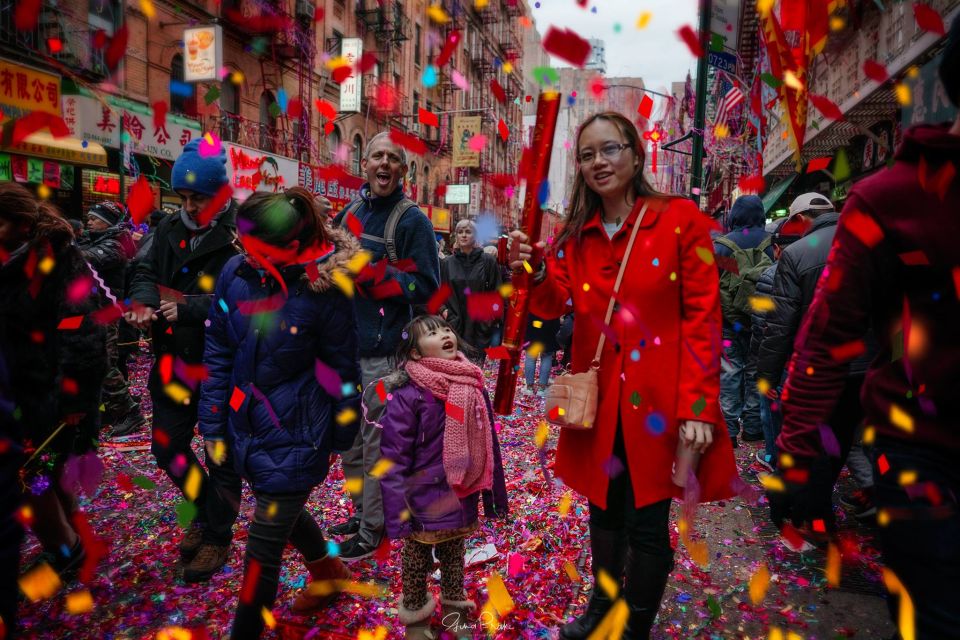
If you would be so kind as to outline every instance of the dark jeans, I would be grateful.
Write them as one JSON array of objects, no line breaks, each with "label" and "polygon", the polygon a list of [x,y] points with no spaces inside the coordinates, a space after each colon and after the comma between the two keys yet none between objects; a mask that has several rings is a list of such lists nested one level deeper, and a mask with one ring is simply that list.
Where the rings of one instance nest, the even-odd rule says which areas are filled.
[{"label": "dark jeans", "polygon": [[117,367],[122,374],[125,380],[129,380],[129,372],[128,365],[129,359],[139,353],[140,330],[124,321],[119,322],[118,346],[118,354]]},{"label": "dark jeans", "polygon": [[734,437],[739,436],[741,425],[745,434],[759,438],[762,434],[759,393],[756,384],[756,360],[751,356],[749,347],[750,333],[748,329],[742,329],[738,332],[726,327],[722,331],[724,353],[721,359],[720,388],[719,402],[730,436]]},{"label": "dark jeans", "polygon": [[626,464],[625,448],[622,433],[622,428],[618,425],[613,454],[621,461],[623,470],[615,477],[611,478],[608,488],[607,508],[603,509],[593,503],[589,503],[589,516],[591,525],[607,531],[625,533],[631,551],[645,554],[673,558],[673,552],[669,536],[669,516],[671,500],[665,500],[638,508],[635,504],[635,498]]},{"label": "dark jeans", "polygon": [[[253,521],[249,528],[243,585],[230,638],[259,638],[264,626],[262,611],[264,607],[270,610],[275,602],[283,552],[288,541],[301,553],[307,562],[321,559],[327,555],[327,543],[319,526],[304,506],[310,495],[310,491],[290,494],[271,494],[255,493],[256,505]],[[256,571],[260,571],[255,583],[248,583]],[[254,561],[260,567],[251,571],[251,565]]]},{"label": "dark jeans", "polygon": [[[960,506],[960,468],[958,464],[958,452],[913,444],[902,440],[878,439],[875,453],[884,456],[889,468],[884,474],[875,466],[876,501],[878,509],[884,510],[891,516],[888,525],[878,528],[885,564],[900,580],[912,600],[915,611],[916,639],[921,640],[960,638]],[[917,481],[906,487],[900,485],[899,476],[903,470],[917,473]],[[897,621],[899,599],[892,596],[888,603],[893,618]]]},{"label": "dark jeans", "polygon": [[[783,415],[780,400],[770,400],[764,394],[760,394],[760,412],[765,444],[765,453],[770,463],[775,465],[777,453],[775,442],[781,431]],[[785,370],[776,388],[778,395],[781,394],[787,375]]]},{"label": "dark jeans", "polygon": [[137,407],[129,393],[127,379],[119,367],[119,326],[117,321],[106,326],[107,373],[104,379],[102,387],[102,402],[104,406],[105,419],[111,422],[120,420]]},{"label": "dark jeans", "polygon": [[224,546],[230,545],[232,538],[232,527],[238,515],[241,492],[241,480],[235,469],[229,445],[226,458],[221,464],[210,464],[208,470],[204,469],[191,446],[198,418],[196,398],[189,405],[177,404],[165,393],[159,380],[159,375],[155,368],[151,373],[149,388],[153,405],[153,428],[151,449],[160,467],[180,490],[184,491],[188,469],[194,465],[201,471],[201,482],[198,494],[195,499],[197,513],[194,523],[204,528],[203,543]]}]

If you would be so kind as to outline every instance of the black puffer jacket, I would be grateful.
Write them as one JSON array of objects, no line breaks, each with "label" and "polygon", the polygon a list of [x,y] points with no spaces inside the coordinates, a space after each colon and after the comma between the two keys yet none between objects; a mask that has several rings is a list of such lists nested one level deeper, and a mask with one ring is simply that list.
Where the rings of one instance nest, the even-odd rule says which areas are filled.
[{"label": "black puffer jacket", "polygon": [[[215,225],[192,252],[189,247],[191,233],[178,215],[167,216],[154,229],[150,246],[137,265],[129,291],[130,300],[158,309],[162,298],[176,298],[178,302],[178,320],[168,324],[160,313],[152,326],[153,346],[157,361],[164,354],[172,354],[191,364],[201,363],[203,357],[205,324],[211,304],[213,284],[227,261],[238,253],[234,241],[236,237],[236,203],[232,202],[229,208],[215,220]],[[160,287],[170,290],[162,296]]]},{"label": "black puffer jacket", "polygon": [[[69,414],[84,414],[78,424],[65,426],[44,450],[55,455],[86,452],[95,447],[99,421],[100,390],[106,370],[105,330],[89,316],[99,305],[95,296],[81,293],[78,298],[73,283],[91,274],[67,230],[31,240],[12,253],[8,261],[0,267],[0,435],[33,448],[43,443]],[[48,257],[53,260],[52,270],[45,273],[43,265]]]},{"label": "black puffer jacket", "polygon": [[121,236],[129,233],[118,226],[114,226],[102,231],[84,231],[77,243],[85,259],[109,288],[116,299],[121,302],[125,296],[125,271],[128,260]]},{"label": "black puffer jacket", "polygon": [[440,270],[441,282],[450,284],[452,293],[447,302],[448,320],[467,343],[479,350],[486,349],[490,344],[494,329],[499,319],[492,321],[475,321],[468,312],[468,299],[470,295],[488,292],[496,292],[502,284],[500,268],[495,258],[487,254],[481,248],[476,248],[468,254],[459,250],[442,261]]},{"label": "black puffer jacket", "polygon": [[[767,315],[772,312],[758,310],[758,307],[753,307],[751,315],[751,330],[750,353],[751,357],[755,359],[758,358],[760,346],[766,330]],[[755,292],[757,296],[768,297],[772,299],[773,293],[775,275],[777,270],[777,263],[774,263],[763,272],[757,282]]]},{"label": "black puffer jacket", "polygon": [[[772,295],[775,305],[774,310],[766,314],[766,328],[759,349],[757,377],[771,381],[779,381],[783,370],[788,364],[794,349],[794,342],[802,320],[812,302],[821,275],[826,265],[837,226],[839,212],[822,213],[812,223],[805,235],[782,252],[775,275]],[[867,346],[866,353],[850,363],[849,375],[863,375],[876,352],[876,342],[871,333],[865,340]]]}]

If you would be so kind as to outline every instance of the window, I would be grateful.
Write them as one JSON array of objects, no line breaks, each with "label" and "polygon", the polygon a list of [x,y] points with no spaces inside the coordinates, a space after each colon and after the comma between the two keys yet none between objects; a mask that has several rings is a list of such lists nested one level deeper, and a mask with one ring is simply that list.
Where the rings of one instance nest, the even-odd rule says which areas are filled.
[{"label": "window", "polygon": [[325,142],[326,148],[325,158],[331,163],[339,163],[342,162],[336,158],[341,144],[341,134],[338,126],[334,126],[333,130],[330,133]]},{"label": "window", "polygon": [[422,28],[420,24],[415,24],[414,51],[414,64],[420,67],[422,56],[421,42],[422,38]]},{"label": "window", "polygon": [[419,92],[415,91],[413,93],[413,103],[412,107],[414,115],[418,117],[420,105],[420,96]]},{"label": "window", "polygon": [[336,57],[340,56],[342,52],[342,48],[343,34],[334,29],[331,36],[328,40],[327,52],[333,56]]},{"label": "window", "polygon": [[232,82],[229,74],[221,83],[220,104],[221,113],[220,116],[220,136],[222,140],[230,142],[237,142],[239,130],[239,109],[240,111],[239,87]]},{"label": "window", "polygon": [[426,204],[432,204],[433,200],[433,191],[430,185],[429,178],[429,166],[424,164],[423,171],[423,184],[424,188],[422,194],[422,198]]},{"label": "window", "polygon": [[417,165],[415,161],[410,163],[409,173],[410,179],[410,183],[414,185],[417,184]]},{"label": "window", "polygon": [[259,108],[259,120],[260,126],[259,145],[260,149],[273,152],[274,148],[276,129],[276,117],[273,115],[278,108],[275,103],[275,99],[272,93],[268,91],[265,91],[261,94]]},{"label": "window", "polygon": [[[433,127],[429,126],[426,126],[424,132],[421,134],[423,138],[430,141],[433,137],[432,131]],[[425,109],[428,111],[433,112],[433,104],[431,100],[427,100]]]},{"label": "window", "polygon": [[363,148],[363,140],[360,134],[355,134],[353,141],[353,154],[352,167],[355,175],[360,176],[362,171],[361,164]]},{"label": "window", "polygon": [[169,107],[171,113],[175,113],[191,115],[195,115],[195,85],[184,81],[184,67],[182,54],[177,53],[171,60],[170,92]]}]

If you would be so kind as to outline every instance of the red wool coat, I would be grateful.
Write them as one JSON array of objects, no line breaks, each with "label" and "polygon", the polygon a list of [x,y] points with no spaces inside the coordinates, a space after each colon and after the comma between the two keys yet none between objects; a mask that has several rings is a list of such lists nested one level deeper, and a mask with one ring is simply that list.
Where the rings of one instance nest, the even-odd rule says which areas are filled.
[{"label": "red wool coat", "polygon": [[[737,474],[731,443],[718,405],[721,344],[721,320],[718,273],[714,261],[708,221],[688,199],[650,199],[624,277],[600,362],[598,416],[592,430],[563,430],[559,440],[555,471],[566,484],[595,504],[606,509],[609,478],[605,469],[612,454],[618,417],[622,420],[627,462],[637,507],[683,495],[683,490],[673,484],[671,477],[679,436],[679,422],[690,419],[714,424],[714,443],[701,459],[698,471],[702,502],[732,497]],[[530,311],[544,318],[558,317],[571,298],[575,316],[571,368],[575,373],[587,370],[595,353],[606,310],[628,241],[643,202],[640,198],[627,220],[610,240],[597,213],[584,224],[579,240],[571,238],[548,260],[545,280],[532,290]]]}]

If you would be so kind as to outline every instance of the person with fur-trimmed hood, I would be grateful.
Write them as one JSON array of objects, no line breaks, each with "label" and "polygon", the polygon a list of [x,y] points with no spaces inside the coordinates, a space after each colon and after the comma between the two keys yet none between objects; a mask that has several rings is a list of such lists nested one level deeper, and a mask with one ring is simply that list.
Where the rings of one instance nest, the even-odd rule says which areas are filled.
[{"label": "person with fur-trimmed hood", "polygon": [[288,541],[302,554],[312,582],[293,604],[293,610],[302,613],[327,605],[335,595],[324,590],[333,580],[348,581],[351,575],[339,558],[330,555],[322,530],[304,507],[313,489],[326,479],[331,453],[348,450],[357,435],[360,410],[360,365],[358,327],[353,301],[341,286],[351,260],[361,249],[349,230],[330,227],[308,191],[298,186],[280,194],[255,193],[238,208],[238,227],[245,255],[233,257],[220,273],[210,309],[204,360],[209,376],[201,388],[199,418],[208,458],[228,464],[225,452],[230,449],[236,471],[251,484],[256,503],[246,551],[244,588],[230,637],[257,638],[263,630],[262,610],[270,610],[276,597],[282,554]]}]

